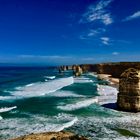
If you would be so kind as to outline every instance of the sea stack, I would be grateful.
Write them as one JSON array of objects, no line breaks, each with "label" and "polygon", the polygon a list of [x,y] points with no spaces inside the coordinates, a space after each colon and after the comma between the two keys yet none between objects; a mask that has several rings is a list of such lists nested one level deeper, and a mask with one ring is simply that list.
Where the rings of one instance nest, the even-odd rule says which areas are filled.
[{"label": "sea stack", "polygon": [[80,76],[81,76],[83,72],[82,68],[78,65],[74,65],[73,68],[73,72],[74,76],[77,76],[75,77]]},{"label": "sea stack", "polygon": [[140,70],[134,69],[135,68],[130,68],[126,70],[121,74],[120,79],[119,90],[117,104],[119,109],[121,110],[133,112],[139,112],[140,110]]}]

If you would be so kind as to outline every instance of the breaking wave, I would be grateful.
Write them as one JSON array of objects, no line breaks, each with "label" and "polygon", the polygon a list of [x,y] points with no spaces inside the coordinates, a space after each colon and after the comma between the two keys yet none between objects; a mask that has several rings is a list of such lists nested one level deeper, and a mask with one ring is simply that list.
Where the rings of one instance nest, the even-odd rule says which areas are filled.
[{"label": "breaking wave", "polygon": [[21,136],[22,135],[27,135],[31,133],[49,132],[57,132],[62,130],[66,128],[68,128],[75,124],[78,120],[78,118],[72,115],[61,113],[63,114],[59,114],[56,116],[49,116],[43,115],[41,116],[35,115],[29,118],[15,118],[17,119],[12,118],[8,118],[4,120],[1,120],[1,128],[0,135],[3,140],[7,139],[11,138],[10,139]]},{"label": "breaking wave", "polygon": [[0,120],[2,120],[3,119],[0,115]]},{"label": "breaking wave", "polygon": [[72,121],[62,124],[62,126],[57,128],[55,131],[58,132],[64,130],[66,128],[68,128],[75,124],[78,120],[78,118],[76,116]]},{"label": "breaking wave", "polygon": [[56,76],[45,76],[45,78],[52,80],[56,78]]},{"label": "breaking wave", "polygon": [[8,107],[0,108],[0,113],[7,112],[17,108],[16,106],[12,107]]},{"label": "breaking wave", "polygon": [[4,99],[5,98],[6,100],[6,98],[10,99],[8,98],[12,99],[24,97],[29,97],[42,96],[46,94],[54,92],[66,86],[68,86],[72,84],[73,84],[74,80],[73,81],[73,77],[68,77],[66,78],[62,78],[47,82],[43,82],[35,83],[29,86],[25,85],[27,86],[22,87],[19,89],[15,91],[10,91],[12,92],[8,91],[10,92],[12,96],[0,97]]},{"label": "breaking wave", "polygon": [[61,91],[57,91],[48,95],[48,96],[55,97],[80,97],[78,98],[82,97],[82,98],[86,96],[82,95],[76,94],[71,91],[67,91],[59,90]]},{"label": "breaking wave", "polygon": [[74,104],[68,104],[64,106],[59,106],[56,108],[63,110],[70,111],[75,110],[89,106],[94,103],[97,103],[98,101],[98,99],[96,98],[91,98],[93,99],[88,99],[81,101],[78,102]]},{"label": "breaking wave", "polygon": [[94,82],[88,78],[82,77],[80,78],[74,78],[74,83],[89,83]]},{"label": "breaking wave", "polygon": [[117,98],[117,94],[118,92],[117,88],[111,87],[112,86],[102,85],[97,85],[97,91],[100,96],[99,95],[98,100],[99,104],[112,103],[116,102]]}]

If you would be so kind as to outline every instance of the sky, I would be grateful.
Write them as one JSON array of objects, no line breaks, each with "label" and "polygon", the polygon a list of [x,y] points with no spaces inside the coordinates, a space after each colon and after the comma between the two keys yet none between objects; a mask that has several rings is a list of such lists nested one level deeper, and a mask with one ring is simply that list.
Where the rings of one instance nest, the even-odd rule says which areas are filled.
[{"label": "sky", "polygon": [[69,64],[92,63],[110,62],[129,61],[140,61],[140,0],[0,0],[0,63],[35,64],[43,64],[52,65]]}]

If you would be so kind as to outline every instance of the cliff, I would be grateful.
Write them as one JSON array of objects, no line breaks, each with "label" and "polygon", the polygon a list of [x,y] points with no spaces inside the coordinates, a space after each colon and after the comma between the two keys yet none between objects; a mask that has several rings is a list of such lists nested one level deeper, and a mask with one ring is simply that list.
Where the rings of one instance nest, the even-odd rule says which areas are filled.
[{"label": "cliff", "polygon": [[[79,66],[79,68],[76,68],[78,69],[84,73],[87,72],[97,72],[99,74],[107,74],[112,75],[112,77],[116,78],[120,78],[120,76],[125,70],[129,68],[133,68],[140,69],[140,62],[118,62],[116,63],[108,63],[92,64],[84,64],[78,65],[68,66],[60,66],[59,69],[61,73],[61,71],[70,70],[75,70],[75,67],[78,67]],[[81,68],[82,70],[79,69]]]},{"label": "cliff", "polygon": [[131,68],[127,70],[121,74],[120,79],[119,89],[118,98],[117,102],[119,109],[127,111],[136,112],[140,111],[140,70],[134,69],[135,68]]},{"label": "cliff", "polygon": [[120,76],[126,69],[133,68],[140,69],[140,62],[122,62],[118,63],[108,63],[98,64],[97,67],[97,73],[100,74],[109,74],[113,76],[111,77],[120,78]]}]

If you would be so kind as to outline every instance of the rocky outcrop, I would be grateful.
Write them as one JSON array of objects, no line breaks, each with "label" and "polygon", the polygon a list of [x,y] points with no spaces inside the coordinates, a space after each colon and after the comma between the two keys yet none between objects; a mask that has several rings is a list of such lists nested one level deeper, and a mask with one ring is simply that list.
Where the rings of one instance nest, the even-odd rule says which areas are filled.
[{"label": "rocky outcrop", "polygon": [[73,68],[73,72],[74,76],[77,76],[75,77],[80,76],[81,76],[83,72],[82,68],[78,65],[74,65]]},{"label": "rocky outcrop", "polygon": [[85,138],[74,134],[69,132],[65,132],[61,131],[63,132],[49,132],[37,134],[32,134],[25,136],[24,136],[14,139],[11,140],[89,140]]},{"label": "rocky outcrop", "polygon": [[118,96],[117,104],[119,109],[127,111],[136,112],[140,111],[140,70],[134,69],[135,68],[131,68],[123,72],[120,77],[119,91]]}]

